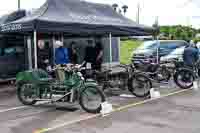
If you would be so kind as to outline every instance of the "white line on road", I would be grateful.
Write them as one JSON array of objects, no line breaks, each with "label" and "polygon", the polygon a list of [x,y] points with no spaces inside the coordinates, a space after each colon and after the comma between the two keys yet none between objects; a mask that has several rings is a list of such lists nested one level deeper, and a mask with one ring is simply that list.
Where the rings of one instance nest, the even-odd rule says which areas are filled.
[{"label": "white line on road", "polygon": [[[84,121],[91,119],[96,118],[102,115],[100,114],[95,114],[97,115],[92,115],[88,116],[75,120],[71,121],[58,125],[57,125],[53,127],[48,128],[44,128],[40,130],[37,130],[33,133],[43,133],[47,132],[60,128],[74,124],[79,122]],[[126,109],[140,105],[153,101],[164,98],[170,96],[181,93],[186,92],[190,90],[191,90],[193,89],[189,89],[185,90],[182,90],[167,94],[168,95],[164,95],[159,98],[154,99],[150,99],[142,101],[137,103],[133,103],[128,105],[123,106],[114,110],[113,112],[121,111]]]},{"label": "white line on road", "polygon": [[27,107],[28,106],[18,106],[20,107],[16,107],[3,110],[0,110],[0,113],[2,113],[14,110],[23,109]]},{"label": "white line on road", "polygon": [[[35,107],[33,106],[17,106],[19,107],[7,108],[9,109],[0,110],[0,113],[2,113],[15,110],[24,109],[30,107]],[[43,105],[48,103],[50,102],[47,102],[43,101],[45,102],[41,102],[35,105],[39,106],[37,105]]]}]

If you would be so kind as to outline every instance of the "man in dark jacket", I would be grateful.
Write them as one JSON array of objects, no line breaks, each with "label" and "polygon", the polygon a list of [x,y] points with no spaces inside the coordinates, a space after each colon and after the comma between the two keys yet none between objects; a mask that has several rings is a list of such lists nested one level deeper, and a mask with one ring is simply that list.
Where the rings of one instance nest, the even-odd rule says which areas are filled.
[{"label": "man in dark jacket", "polygon": [[88,47],[86,47],[86,51],[85,54],[86,52],[85,59],[84,58],[85,62],[90,63],[91,63],[92,67],[92,69],[96,70],[101,71],[101,67],[103,59],[103,49],[102,45],[100,41],[96,41],[95,44],[92,40],[88,40]]},{"label": "man in dark jacket", "polygon": [[71,42],[69,50],[69,54],[70,62],[73,64],[77,64],[78,62],[78,55],[76,49],[76,44],[73,40],[73,42]]},{"label": "man in dark jacket", "polygon": [[52,50],[49,45],[48,43],[44,43],[43,41],[40,41],[38,45],[38,49],[39,47],[38,52],[38,67],[44,70],[46,70],[47,66],[50,65],[51,65],[52,61],[51,63],[52,54]]},{"label": "man in dark jacket", "polygon": [[193,42],[191,42],[189,47],[186,47],[183,54],[183,60],[185,65],[191,67],[193,67],[196,62],[198,61],[199,57],[199,52],[198,48],[197,48],[195,43]]},{"label": "man in dark jacket", "polygon": [[101,71],[101,68],[103,60],[103,47],[101,41],[101,39],[100,38],[96,38],[95,42],[96,40],[95,44],[96,42],[95,49],[95,58],[94,69],[97,70]]}]

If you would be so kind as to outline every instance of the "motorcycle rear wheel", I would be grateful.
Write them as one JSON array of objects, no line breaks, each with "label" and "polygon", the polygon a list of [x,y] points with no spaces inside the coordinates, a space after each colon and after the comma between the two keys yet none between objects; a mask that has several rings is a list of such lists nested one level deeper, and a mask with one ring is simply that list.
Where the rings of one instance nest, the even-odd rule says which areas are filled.
[{"label": "motorcycle rear wheel", "polygon": [[129,79],[128,84],[128,89],[131,93],[137,97],[141,97],[142,98],[146,97],[150,95],[150,90],[152,87],[152,83],[150,79],[144,74],[140,73],[136,73]]},{"label": "motorcycle rear wheel", "polygon": [[19,84],[17,87],[17,94],[19,101],[25,105],[34,105],[37,101],[35,99],[35,95],[34,97],[35,93],[33,91],[32,84],[22,83],[23,84]]}]

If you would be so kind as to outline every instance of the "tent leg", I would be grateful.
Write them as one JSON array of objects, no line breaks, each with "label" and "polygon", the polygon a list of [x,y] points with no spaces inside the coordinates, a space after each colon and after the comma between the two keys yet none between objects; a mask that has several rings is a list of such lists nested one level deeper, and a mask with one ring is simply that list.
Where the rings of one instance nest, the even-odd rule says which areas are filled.
[{"label": "tent leg", "polygon": [[55,66],[55,51],[56,47],[55,46],[55,40],[56,42],[54,34],[52,39],[53,45],[53,63]]},{"label": "tent leg", "polygon": [[112,34],[110,32],[109,36],[109,40],[110,52],[109,51],[110,55],[110,63],[109,64],[111,69],[112,57]]},{"label": "tent leg", "polygon": [[121,49],[121,44],[120,37],[118,37],[118,60],[120,63],[121,52],[120,47]]},{"label": "tent leg", "polygon": [[61,40],[64,45],[64,35],[62,33],[61,38]]},{"label": "tent leg", "polygon": [[37,69],[38,68],[37,59],[37,33],[35,29],[34,31],[34,62],[35,60],[34,64],[34,68]]},{"label": "tent leg", "polygon": [[27,43],[28,53],[28,58],[29,70],[33,69],[32,68],[32,53],[31,42],[31,38],[30,35],[27,39]]},{"label": "tent leg", "polygon": [[157,36],[157,64],[159,64],[159,46],[160,48],[159,36]]}]

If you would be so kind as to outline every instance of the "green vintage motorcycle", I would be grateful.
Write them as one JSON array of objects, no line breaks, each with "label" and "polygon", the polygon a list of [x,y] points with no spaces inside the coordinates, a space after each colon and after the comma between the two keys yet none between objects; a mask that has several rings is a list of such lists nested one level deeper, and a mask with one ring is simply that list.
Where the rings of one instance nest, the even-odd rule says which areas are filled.
[{"label": "green vintage motorcycle", "polygon": [[84,110],[89,113],[99,113],[101,109],[101,103],[106,101],[105,96],[102,91],[98,88],[96,82],[93,80],[85,80],[82,75],[80,71],[82,70],[81,66],[73,65],[64,65],[62,66],[57,66],[51,70],[55,72],[56,78],[51,78],[47,72],[43,70],[40,69],[21,72],[17,74],[16,78],[17,90],[18,99],[25,105],[34,105],[36,102],[41,101],[48,101],[53,103],[56,102],[63,102],[76,103],[77,100],[83,109]]}]

